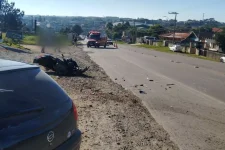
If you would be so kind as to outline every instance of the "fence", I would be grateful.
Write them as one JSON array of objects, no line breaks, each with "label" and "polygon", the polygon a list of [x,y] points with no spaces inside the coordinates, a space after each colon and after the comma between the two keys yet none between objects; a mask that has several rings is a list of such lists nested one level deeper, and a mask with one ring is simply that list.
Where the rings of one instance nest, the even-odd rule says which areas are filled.
[{"label": "fence", "polygon": [[217,52],[206,50],[197,50],[196,55],[199,55],[207,57],[213,59],[217,61],[221,61],[220,60],[221,57],[225,57],[225,54]]}]

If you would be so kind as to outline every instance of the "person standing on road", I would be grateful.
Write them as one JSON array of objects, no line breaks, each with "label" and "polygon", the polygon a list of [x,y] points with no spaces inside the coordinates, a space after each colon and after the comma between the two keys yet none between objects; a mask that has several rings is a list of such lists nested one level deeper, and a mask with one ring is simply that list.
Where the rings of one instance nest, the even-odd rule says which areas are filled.
[{"label": "person standing on road", "polygon": [[74,38],[74,43],[77,48],[77,37]]}]

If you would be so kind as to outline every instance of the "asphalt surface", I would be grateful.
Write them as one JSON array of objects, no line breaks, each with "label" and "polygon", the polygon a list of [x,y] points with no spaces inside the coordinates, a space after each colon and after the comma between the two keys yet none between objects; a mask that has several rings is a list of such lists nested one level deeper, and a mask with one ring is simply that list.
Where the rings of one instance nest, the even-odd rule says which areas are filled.
[{"label": "asphalt surface", "polygon": [[111,79],[120,84],[125,88],[131,91],[143,100],[143,102],[158,123],[163,126],[166,131],[170,134],[172,140],[178,145],[180,149],[189,150],[193,150],[202,149],[206,150],[221,149],[225,150],[225,68],[225,64],[183,56],[180,54],[169,54],[126,45],[119,45],[119,49],[115,49],[111,46],[106,49],[101,48],[97,49],[84,47],[84,50],[88,52],[92,59],[104,69]]}]

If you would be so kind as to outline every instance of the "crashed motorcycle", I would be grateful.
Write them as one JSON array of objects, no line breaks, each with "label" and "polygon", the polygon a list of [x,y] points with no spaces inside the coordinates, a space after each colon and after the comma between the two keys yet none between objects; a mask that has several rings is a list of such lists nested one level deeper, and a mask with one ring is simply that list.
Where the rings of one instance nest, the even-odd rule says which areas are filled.
[{"label": "crashed motorcycle", "polygon": [[53,70],[57,74],[63,76],[61,75],[67,76],[76,75],[80,75],[87,71],[88,69],[88,67],[87,67],[83,69],[79,68],[79,67],[76,62],[72,59],[71,58],[67,59],[65,59],[63,53],[62,56],[62,60],[58,58],[51,56],[53,55],[47,54],[43,54],[34,58],[33,63],[34,63],[38,64],[44,67],[45,67],[46,70]]}]

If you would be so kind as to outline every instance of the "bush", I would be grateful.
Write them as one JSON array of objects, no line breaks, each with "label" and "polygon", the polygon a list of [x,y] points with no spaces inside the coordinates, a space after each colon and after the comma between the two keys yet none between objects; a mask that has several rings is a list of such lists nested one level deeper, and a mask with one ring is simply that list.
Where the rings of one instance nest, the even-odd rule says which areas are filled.
[{"label": "bush", "polygon": [[4,43],[10,46],[13,44],[13,40],[10,38],[6,38],[6,36],[3,40],[3,44]]},{"label": "bush", "polygon": [[22,41],[23,44],[32,45],[36,45],[38,42],[38,37],[33,35],[28,35],[30,36],[26,35],[25,35]]}]

